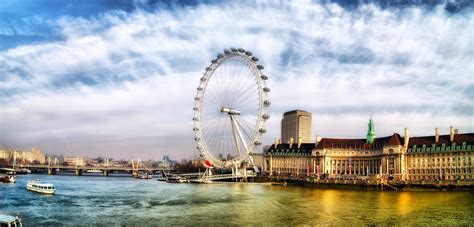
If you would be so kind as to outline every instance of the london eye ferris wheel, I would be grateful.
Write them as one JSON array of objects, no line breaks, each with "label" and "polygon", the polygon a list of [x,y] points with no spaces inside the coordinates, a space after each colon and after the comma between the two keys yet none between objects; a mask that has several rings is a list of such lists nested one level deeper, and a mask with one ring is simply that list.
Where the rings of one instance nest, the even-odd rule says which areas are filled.
[{"label": "london eye ferris wheel", "polygon": [[262,71],[264,67],[258,63],[259,59],[250,52],[240,48],[230,48],[219,54],[206,69],[201,78],[195,98],[194,112],[193,116],[195,137],[197,148],[207,167],[227,168],[241,165],[244,161],[253,163],[250,153],[261,151],[261,135],[266,132],[264,122],[269,119],[267,108],[271,104],[267,97],[270,90],[265,83],[268,78]]}]

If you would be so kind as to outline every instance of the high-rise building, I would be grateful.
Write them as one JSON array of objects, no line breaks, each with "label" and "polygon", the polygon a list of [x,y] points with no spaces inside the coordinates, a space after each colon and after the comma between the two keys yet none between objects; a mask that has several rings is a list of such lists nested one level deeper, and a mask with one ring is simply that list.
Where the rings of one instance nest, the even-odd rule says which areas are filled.
[{"label": "high-rise building", "polygon": [[298,139],[301,138],[302,143],[311,143],[311,121],[312,115],[308,112],[300,110],[295,110],[284,113],[283,118],[281,122],[281,139],[283,143],[290,143],[290,139],[293,138],[292,143],[298,143]]}]

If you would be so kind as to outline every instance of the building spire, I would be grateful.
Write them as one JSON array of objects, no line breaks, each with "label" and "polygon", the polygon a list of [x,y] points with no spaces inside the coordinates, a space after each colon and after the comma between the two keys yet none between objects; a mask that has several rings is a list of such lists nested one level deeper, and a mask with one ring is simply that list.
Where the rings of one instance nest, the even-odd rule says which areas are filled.
[{"label": "building spire", "polygon": [[373,142],[375,138],[375,125],[372,119],[372,117],[371,115],[368,125],[367,139],[366,143],[369,144],[373,143]]}]

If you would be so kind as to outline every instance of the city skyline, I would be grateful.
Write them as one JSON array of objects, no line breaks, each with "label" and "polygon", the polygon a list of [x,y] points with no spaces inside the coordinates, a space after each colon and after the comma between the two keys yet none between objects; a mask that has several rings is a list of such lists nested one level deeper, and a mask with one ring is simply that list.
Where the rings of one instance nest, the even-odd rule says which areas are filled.
[{"label": "city skyline", "polygon": [[152,5],[142,1],[112,4],[100,1],[95,3],[73,2],[56,2],[62,10],[56,10],[49,4],[3,1],[0,8],[0,68],[0,146],[27,149],[39,146],[45,153],[97,157],[106,156],[121,159],[134,155],[149,159],[158,159],[167,154],[178,159],[197,157],[192,129],[193,100],[200,77],[215,55],[230,46],[244,47],[259,57],[269,78],[271,109],[263,144],[272,144],[273,140],[280,137],[280,122],[283,112],[294,109],[301,109],[312,113],[312,133],[325,137],[365,138],[368,117],[373,116],[378,136],[387,136],[409,127],[412,136],[434,135],[434,128],[439,127],[442,134],[448,134],[450,125],[458,128],[461,133],[474,131],[472,64],[474,52],[469,35],[474,26],[472,7],[461,8],[457,11],[449,11],[444,4],[383,7],[376,4],[361,4],[351,8],[343,4],[310,2],[280,3],[243,1],[230,3],[210,2],[172,5],[160,4]]}]

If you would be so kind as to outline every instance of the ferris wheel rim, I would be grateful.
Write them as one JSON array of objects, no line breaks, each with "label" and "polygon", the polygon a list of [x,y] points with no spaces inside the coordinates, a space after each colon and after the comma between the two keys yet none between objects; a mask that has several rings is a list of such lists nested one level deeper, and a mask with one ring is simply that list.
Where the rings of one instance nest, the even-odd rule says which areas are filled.
[{"label": "ferris wheel rim", "polygon": [[[223,53],[219,53],[216,58],[212,60],[210,65],[206,69],[200,81],[195,98],[194,113],[193,119],[194,123],[195,138],[200,155],[205,159],[212,162],[214,166],[224,168],[238,165],[247,160],[248,160],[250,154],[256,147],[261,145],[261,135],[266,132],[264,127],[264,123],[269,117],[267,110],[270,104],[268,97],[269,88],[267,87],[265,81],[269,78],[262,73],[263,66],[258,63],[258,58],[252,56],[252,53],[241,48],[231,48],[230,50],[226,49]],[[210,81],[219,67],[225,63],[232,60],[237,60],[249,67],[255,80],[258,93],[258,110],[256,114],[257,120],[252,130],[251,140],[247,142],[251,149],[247,149],[242,153],[240,153],[236,159],[228,160],[222,160],[218,158],[213,154],[208,145],[208,141],[205,140],[202,130],[201,121],[201,115],[202,107],[209,81]]]}]

